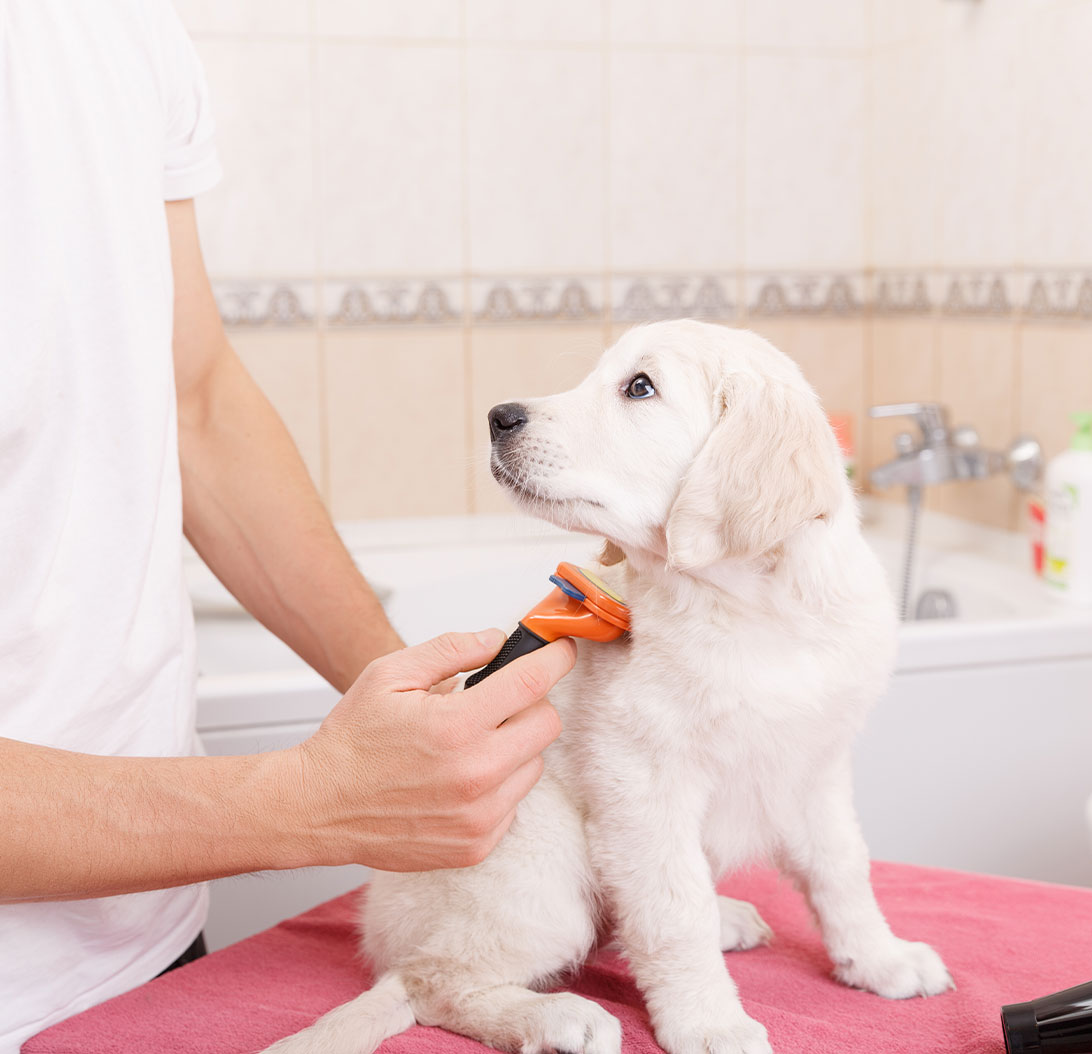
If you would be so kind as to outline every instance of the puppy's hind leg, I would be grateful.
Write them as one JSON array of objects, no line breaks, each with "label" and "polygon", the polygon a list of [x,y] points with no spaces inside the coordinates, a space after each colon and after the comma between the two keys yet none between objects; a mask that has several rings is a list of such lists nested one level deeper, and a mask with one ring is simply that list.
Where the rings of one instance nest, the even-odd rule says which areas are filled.
[{"label": "puppy's hind leg", "polygon": [[584,960],[596,937],[598,906],[593,896],[592,872],[579,812],[549,771],[526,799],[504,839],[484,862],[471,869],[400,875],[376,874],[366,909],[366,948],[374,961],[381,962],[400,976],[416,1021],[436,1025],[517,1054],[563,1051],[567,1054],[620,1054],[620,1028],[616,1020],[594,1003],[571,994],[542,994],[532,990]]},{"label": "puppy's hind leg", "polygon": [[379,979],[370,990],[329,1012],[308,1028],[275,1043],[262,1054],[371,1054],[383,1040],[406,1030],[416,1023],[403,982],[397,974],[389,973]]},{"label": "puppy's hind leg", "polygon": [[540,994],[515,984],[491,984],[470,976],[456,964],[434,961],[404,967],[405,985],[417,1019],[421,1024],[436,1025],[512,1054],[621,1054],[621,1029],[618,1020],[594,1002],[571,993]]}]

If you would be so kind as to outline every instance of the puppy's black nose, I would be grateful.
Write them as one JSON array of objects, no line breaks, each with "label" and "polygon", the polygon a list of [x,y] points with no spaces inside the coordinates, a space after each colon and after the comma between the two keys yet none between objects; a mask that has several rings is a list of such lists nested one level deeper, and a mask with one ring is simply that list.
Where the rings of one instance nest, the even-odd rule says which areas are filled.
[{"label": "puppy's black nose", "polygon": [[488,418],[491,439],[495,441],[503,436],[512,435],[524,426],[528,421],[525,407],[517,403],[503,403],[494,407],[489,411]]}]

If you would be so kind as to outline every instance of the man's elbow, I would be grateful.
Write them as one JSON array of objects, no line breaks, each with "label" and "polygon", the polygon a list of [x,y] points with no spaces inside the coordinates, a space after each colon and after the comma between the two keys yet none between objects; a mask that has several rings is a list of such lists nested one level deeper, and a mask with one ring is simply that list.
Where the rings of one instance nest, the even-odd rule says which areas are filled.
[{"label": "man's elbow", "polygon": [[201,368],[181,377],[176,370],[176,394],[180,443],[188,437],[197,437],[211,434],[229,399],[227,393],[232,386],[235,372],[242,367],[225,338],[216,348],[202,357]]}]

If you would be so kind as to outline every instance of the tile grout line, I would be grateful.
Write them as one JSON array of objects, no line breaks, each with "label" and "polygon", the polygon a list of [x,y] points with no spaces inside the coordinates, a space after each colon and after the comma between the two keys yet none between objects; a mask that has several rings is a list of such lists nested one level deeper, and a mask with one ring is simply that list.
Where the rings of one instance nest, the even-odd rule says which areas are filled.
[{"label": "tile grout line", "polygon": [[308,0],[309,39],[308,43],[311,132],[310,136],[312,191],[314,204],[315,308],[316,360],[318,378],[318,408],[320,428],[320,484],[322,497],[332,516],[335,503],[332,488],[332,478],[327,354],[326,341],[326,327],[325,284],[323,280],[323,221],[321,201],[320,118],[318,72],[317,15],[316,6],[317,0]]},{"label": "tile grout line", "polygon": [[[316,30],[308,35],[318,43],[340,46],[360,45],[399,49],[419,47],[433,49],[460,47],[460,36],[440,37],[406,37],[361,33],[352,34],[320,33]],[[729,55],[744,47],[741,43],[713,43],[707,44],[679,41],[620,41],[609,41],[610,46],[619,51],[633,52]],[[587,40],[536,40],[495,38],[489,39],[464,40],[467,47],[484,51],[506,49],[529,51],[569,50],[595,52],[601,44]],[[746,50],[760,56],[809,56],[834,58],[861,57],[867,49],[850,45],[802,44],[798,45],[751,45]],[[294,32],[263,32],[202,30],[189,33],[192,39],[198,41],[266,44],[298,40],[301,34]],[[920,41],[894,42],[883,47],[895,47],[928,42],[927,38]]]},{"label": "tile grout line", "polygon": [[[867,24],[866,33],[867,44],[864,70],[865,76],[865,120],[864,125],[865,147],[863,152],[864,176],[864,245],[865,303],[873,304],[875,299],[875,158],[876,87],[874,53],[876,35],[875,16],[875,0],[868,0],[866,11]],[[860,419],[858,428],[859,448],[856,452],[856,462],[863,478],[865,467],[873,465],[872,430],[867,427],[868,413],[874,388],[876,336],[873,311],[866,311],[864,321],[864,360],[862,364],[862,401],[858,408]],[[858,488],[862,487],[863,479],[856,480]]]},{"label": "tile grout line", "polygon": [[613,46],[610,33],[611,23],[610,0],[599,0],[602,21],[601,56],[601,68],[603,100],[601,113],[603,134],[602,143],[602,196],[603,220],[602,314],[601,323],[604,347],[612,343],[613,320],[612,286],[613,270],[613,249],[611,207],[611,181],[613,170],[611,159],[612,100],[611,75],[613,68]]},{"label": "tile grout line", "polygon": [[[1022,416],[1021,409],[1021,387],[1020,382],[1022,367],[1024,320],[1018,316],[1012,322],[1013,360],[1010,379],[1012,395],[1010,408],[1009,433],[1014,439],[1019,435]],[[1016,531],[1022,529],[1022,513],[1026,503],[1022,493],[1013,486],[1011,497],[1011,505],[1009,517],[1009,529]]]},{"label": "tile grout line", "polygon": [[473,366],[472,250],[470,212],[469,126],[470,119],[469,98],[468,24],[467,0],[460,0],[459,8],[460,28],[459,67],[461,176],[461,238],[462,272],[461,277],[462,303],[460,313],[462,334],[461,347],[464,387],[463,399],[464,417],[463,451],[465,500],[468,513],[476,514],[478,510],[478,490],[475,470],[473,417],[475,372]]},{"label": "tile grout line", "polygon": [[747,323],[746,263],[747,259],[747,195],[746,191],[747,153],[747,79],[748,69],[747,50],[745,46],[747,18],[747,0],[740,0],[737,28],[737,90],[738,94],[737,111],[739,118],[737,133],[736,196],[738,240],[736,251],[736,302],[735,313],[741,322]]}]

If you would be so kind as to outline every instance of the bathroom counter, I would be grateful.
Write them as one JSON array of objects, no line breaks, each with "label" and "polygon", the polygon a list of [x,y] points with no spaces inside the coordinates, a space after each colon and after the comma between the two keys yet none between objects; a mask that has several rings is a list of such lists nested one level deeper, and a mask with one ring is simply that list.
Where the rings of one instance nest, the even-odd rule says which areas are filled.
[{"label": "bathroom counter", "polygon": [[[1092,958],[1092,890],[879,862],[872,871],[877,896],[896,934],[930,942],[943,955],[958,988],[939,997],[893,1002],[839,985],[830,978],[830,965],[800,896],[772,872],[759,869],[724,882],[722,892],[754,902],[777,935],[770,946],[725,955],[747,1011],[767,1026],[776,1054],[919,1054],[924,1051],[958,1051],[962,1054],[1001,1054],[1004,1050],[998,1015],[1001,1004],[1029,1000],[1088,980]],[[160,1054],[251,1054],[359,993],[369,980],[366,966],[357,959],[353,927],[355,893],[342,896],[49,1029],[23,1045],[24,1054],[105,1054],[120,1051],[155,1051]],[[574,979],[569,989],[595,999],[622,1021],[626,1054],[658,1052],[642,1004],[623,962],[611,951],[601,951]],[[480,1054],[487,1049],[469,1039],[431,1028],[416,1027],[383,1043],[382,1054]]]}]

